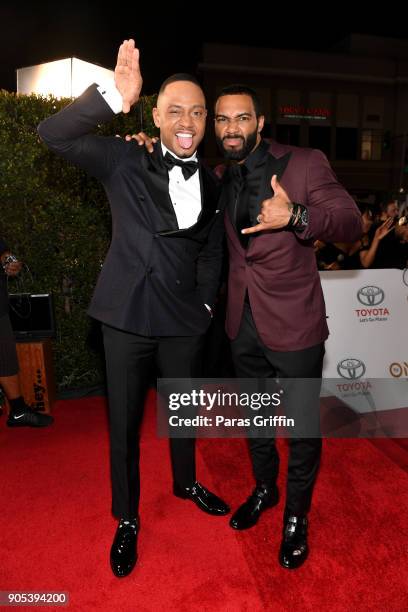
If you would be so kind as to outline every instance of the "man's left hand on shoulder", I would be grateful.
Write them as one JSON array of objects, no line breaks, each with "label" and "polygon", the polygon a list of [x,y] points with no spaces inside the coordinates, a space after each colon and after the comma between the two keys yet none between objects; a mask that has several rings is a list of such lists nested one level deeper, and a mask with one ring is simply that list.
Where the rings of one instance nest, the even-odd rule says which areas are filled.
[{"label": "man's left hand on shoulder", "polygon": [[128,141],[135,140],[139,146],[145,146],[145,147],[149,153],[152,153],[154,149],[153,146],[160,139],[157,137],[151,137],[147,135],[147,134],[143,132],[139,132],[138,134],[126,135],[124,140]]}]

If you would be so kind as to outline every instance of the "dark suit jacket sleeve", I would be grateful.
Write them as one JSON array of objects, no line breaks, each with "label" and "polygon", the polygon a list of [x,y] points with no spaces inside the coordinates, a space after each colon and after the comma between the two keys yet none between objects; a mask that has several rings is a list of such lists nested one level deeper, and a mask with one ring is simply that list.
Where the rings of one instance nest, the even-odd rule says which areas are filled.
[{"label": "dark suit jacket sleeve", "polygon": [[362,233],[361,215],[354,201],[338,181],[325,155],[317,150],[312,150],[309,155],[307,171],[307,183],[309,222],[307,228],[298,236],[302,239],[318,239],[329,242],[337,241],[342,242],[353,242],[359,239]]},{"label": "dark suit jacket sleeve", "polygon": [[9,249],[5,242],[0,238],[0,256],[4,253],[9,250]]},{"label": "dark suit jacket sleeve", "polygon": [[212,308],[214,305],[220,283],[223,255],[224,218],[221,210],[217,216],[209,233],[207,242],[201,251],[197,261],[197,284],[204,303],[208,304]]},{"label": "dark suit jacket sleeve", "polygon": [[128,151],[123,140],[115,137],[109,138],[95,135],[90,133],[100,124],[113,119],[115,114],[97,90],[97,85],[93,84],[78,98],[59,112],[42,121],[38,127],[38,132],[41,138],[50,149],[64,158],[78,165],[97,178],[103,179],[112,173],[121,159]]}]

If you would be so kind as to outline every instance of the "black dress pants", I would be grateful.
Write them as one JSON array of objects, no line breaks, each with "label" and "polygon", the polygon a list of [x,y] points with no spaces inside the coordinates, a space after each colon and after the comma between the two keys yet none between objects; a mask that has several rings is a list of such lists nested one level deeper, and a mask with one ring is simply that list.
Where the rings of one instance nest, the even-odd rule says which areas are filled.
[{"label": "black dress pants", "polygon": [[[302,350],[284,352],[274,351],[265,346],[259,337],[253,319],[250,305],[245,303],[239,334],[231,343],[233,361],[237,377],[242,378],[305,378],[321,379],[324,353],[324,343]],[[290,437],[289,442],[290,446],[286,498],[286,513],[303,516],[309,511],[313,489],[319,467],[322,443],[319,436],[312,438],[302,438]],[[254,476],[257,482],[264,482],[271,486],[275,484],[279,468],[279,457],[274,438],[249,438],[249,444]],[[309,391],[301,409],[312,418],[318,418],[320,384],[318,380],[314,387],[313,398]]]},{"label": "black dress pants", "polygon": [[[179,378],[200,377],[203,335],[183,337],[148,337],[122,331],[103,324],[103,331],[107,376],[110,423],[110,444],[112,495],[112,511],[115,517],[128,519],[137,516],[140,493],[139,452],[139,429],[142,418],[145,398],[152,375],[157,368],[162,378]],[[170,439],[170,450],[174,482],[183,487],[190,487],[196,481],[195,466],[195,439]]]}]

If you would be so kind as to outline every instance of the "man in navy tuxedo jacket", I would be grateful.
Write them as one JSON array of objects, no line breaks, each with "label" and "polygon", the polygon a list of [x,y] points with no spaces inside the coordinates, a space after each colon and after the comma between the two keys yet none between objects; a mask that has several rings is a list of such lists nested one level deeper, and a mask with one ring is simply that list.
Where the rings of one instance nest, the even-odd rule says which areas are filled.
[{"label": "man in navy tuxedo jacket", "polygon": [[[204,135],[206,116],[205,99],[199,84],[190,75],[176,75],[163,82],[153,116],[161,136],[152,155],[132,142],[91,134],[98,124],[112,119],[115,112],[127,112],[138,101],[142,85],[138,52],[132,39],[121,44],[115,71],[115,87],[91,86],[76,100],[61,111],[42,122],[38,129],[41,139],[56,153],[77,164],[101,180],[110,202],[112,217],[112,241],[94,292],[89,314],[102,323],[107,370],[110,416],[112,512],[120,520],[111,549],[111,567],[116,576],[125,576],[131,572],[136,562],[136,538],[139,527],[139,445],[138,434],[150,372],[156,365],[164,378],[186,378],[199,376],[203,337],[210,323],[221,271],[223,222],[218,206],[218,183],[197,157],[196,150]],[[193,500],[201,510],[214,515],[225,515],[230,510],[224,502],[196,481],[194,439],[171,439],[170,443],[175,495]]]}]

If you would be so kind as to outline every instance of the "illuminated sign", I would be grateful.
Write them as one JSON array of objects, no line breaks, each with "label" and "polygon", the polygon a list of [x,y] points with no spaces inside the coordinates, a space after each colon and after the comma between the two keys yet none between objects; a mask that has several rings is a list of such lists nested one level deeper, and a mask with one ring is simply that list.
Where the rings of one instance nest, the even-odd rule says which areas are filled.
[{"label": "illuminated sign", "polygon": [[288,119],[300,119],[325,120],[329,119],[331,115],[331,111],[329,109],[321,107],[310,107],[290,105],[283,105],[279,107],[279,113],[281,118]]}]

